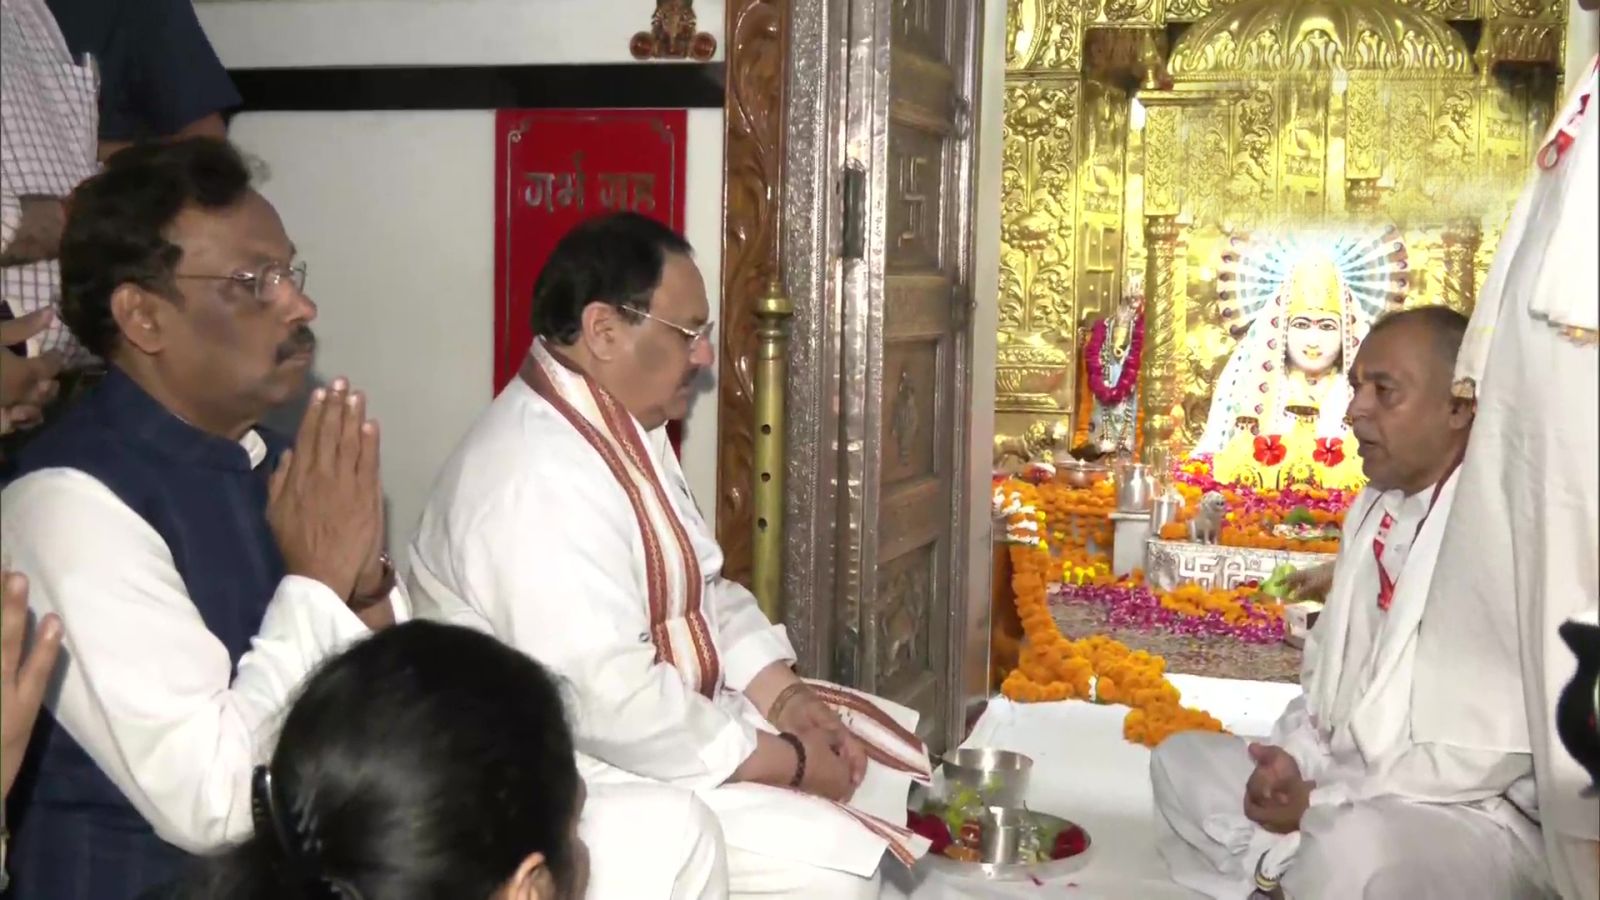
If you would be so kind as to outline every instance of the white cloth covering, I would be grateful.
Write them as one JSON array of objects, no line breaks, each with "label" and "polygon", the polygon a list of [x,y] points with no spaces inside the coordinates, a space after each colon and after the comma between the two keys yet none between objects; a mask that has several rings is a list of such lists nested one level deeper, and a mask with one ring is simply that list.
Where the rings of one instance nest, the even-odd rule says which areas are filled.
[{"label": "white cloth covering", "polygon": [[692,792],[661,785],[591,785],[578,831],[590,850],[590,879],[585,900],[722,900],[728,896],[727,858],[716,816]]},{"label": "white cloth covering", "polygon": [[1569,618],[1595,622],[1600,591],[1600,417],[1600,360],[1595,331],[1600,299],[1596,276],[1600,112],[1595,98],[1578,126],[1574,143],[1554,170],[1537,170],[1508,226],[1476,307],[1457,375],[1476,384],[1477,414],[1419,645],[1415,729],[1419,738],[1491,750],[1532,754],[1538,783],[1538,809],[1553,877],[1567,900],[1595,900],[1600,890],[1600,801],[1581,794],[1589,778],[1565,750],[1554,730],[1554,705],[1577,665],[1556,631]]},{"label": "white cloth covering", "polygon": [[[870,889],[886,849],[921,841],[902,828],[911,775],[873,761],[848,811],[833,802],[761,784],[724,784],[755,747],[757,730],[772,730],[742,692],[756,674],[772,663],[793,663],[794,655],[783,628],[768,622],[747,590],[721,576],[722,553],[698,512],[662,428],[646,434],[629,416],[653,479],[662,486],[671,513],[692,547],[694,564],[667,567],[668,579],[698,568],[699,611],[709,631],[714,659],[698,658],[698,671],[720,671],[722,681],[703,694],[698,679],[663,661],[652,619],[646,547],[632,495],[569,418],[520,378],[503,391],[442,470],[411,546],[409,581],[419,615],[478,627],[527,652],[559,673],[571,686],[577,739],[585,776],[591,784],[654,781],[695,790],[718,815],[729,849],[730,879],[735,895],[839,896]],[[886,714],[904,732],[915,728],[916,713],[884,700],[852,694],[876,715]]]},{"label": "white cloth covering", "polygon": [[[1457,475],[1411,496],[1368,489],[1359,494],[1349,511],[1328,602],[1305,648],[1304,695],[1292,701],[1275,725],[1269,741],[1294,756],[1303,777],[1316,783],[1301,832],[1283,837],[1264,831],[1243,815],[1244,786],[1252,767],[1239,739],[1184,736],[1167,739],[1152,755],[1152,780],[1163,853],[1177,882],[1217,897],[1238,897],[1252,889],[1258,861],[1266,874],[1311,888],[1326,879],[1305,877],[1323,864],[1305,861],[1308,843],[1348,833],[1349,816],[1368,817],[1373,810],[1420,802],[1474,823],[1480,817],[1497,823],[1498,831],[1483,831],[1512,846],[1532,835],[1532,824],[1502,795],[1530,771],[1527,756],[1414,740],[1410,724],[1415,642],[1445,518],[1453,501]],[[1384,874],[1394,860],[1383,856],[1338,860],[1348,870],[1335,884],[1368,884]],[[1385,612],[1378,607],[1380,579],[1373,545],[1386,514],[1393,518],[1384,545],[1383,567],[1395,579],[1392,606]],[[1483,853],[1482,860],[1518,861],[1519,868],[1503,877],[1535,884],[1538,865],[1509,850]],[[1336,892],[1295,896],[1361,896]]]},{"label": "white cloth covering", "polygon": [[1296,847],[1291,865],[1280,876],[1285,895],[1296,900],[1519,900],[1551,896],[1531,824],[1520,831],[1478,805],[1416,803],[1392,795],[1354,804],[1313,806],[1304,816],[1300,832],[1291,839],[1235,828],[1234,819],[1241,818],[1245,785],[1253,769],[1243,738],[1191,731],[1167,738],[1152,756],[1151,772],[1158,846],[1177,881],[1210,897],[1243,900],[1252,892],[1255,861],[1275,843],[1293,841]]},{"label": "white cloth covering", "polygon": [[[250,650],[234,668],[225,647],[205,626],[161,536],[99,480],[73,468],[35,471],[8,486],[0,498],[0,542],[11,568],[30,577],[29,607],[36,616],[58,613],[64,626],[64,648],[56,687],[45,699],[55,717],[163,839],[193,854],[211,851],[251,834],[250,780],[253,767],[270,755],[281,713],[306,675],[323,660],[370,632],[340,598],[320,582],[292,575],[280,581]],[[241,441],[255,466],[265,459],[265,445],[252,430]],[[409,617],[403,588],[391,596],[399,622]]]}]

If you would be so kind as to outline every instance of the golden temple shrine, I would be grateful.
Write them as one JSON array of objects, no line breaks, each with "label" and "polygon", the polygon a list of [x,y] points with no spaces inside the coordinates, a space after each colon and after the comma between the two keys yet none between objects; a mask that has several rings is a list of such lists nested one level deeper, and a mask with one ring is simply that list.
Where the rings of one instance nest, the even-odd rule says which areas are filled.
[{"label": "golden temple shrine", "polygon": [[[1085,442],[1215,454],[1220,468],[1244,435],[1315,433],[1322,449],[1341,438],[1347,390],[1342,372],[1374,317],[1401,305],[1444,304],[1467,312],[1560,92],[1567,6],[1548,0],[1244,0],[1106,0],[1102,3],[1011,0],[1008,19],[997,396],[996,454],[1035,457]],[[1137,308],[1143,326],[1138,358],[1128,359],[1128,307]],[[1359,479],[1353,441],[1344,439],[1338,484]],[[1123,362],[1140,370],[1113,388]],[[1094,328],[1110,319],[1113,341]]]}]

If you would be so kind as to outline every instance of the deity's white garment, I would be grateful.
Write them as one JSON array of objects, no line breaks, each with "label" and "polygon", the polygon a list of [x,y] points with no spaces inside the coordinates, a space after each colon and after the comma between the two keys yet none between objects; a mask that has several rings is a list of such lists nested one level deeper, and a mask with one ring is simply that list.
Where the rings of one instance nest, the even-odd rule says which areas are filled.
[{"label": "deity's white garment", "polygon": [[[1456,476],[1414,495],[1364,490],[1350,508],[1327,604],[1305,647],[1304,693],[1285,710],[1268,741],[1294,756],[1303,777],[1317,784],[1298,832],[1281,836],[1265,831],[1243,815],[1245,784],[1254,768],[1241,737],[1193,733],[1174,735],[1156,749],[1151,764],[1160,847],[1176,881],[1213,897],[1239,900],[1251,893],[1257,871],[1277,878],[1294,900],[1369,898],[1483,898],[1487,900],[1549,896],[1535,826],[1504,794],[1527,784],[1529,757],[1416,740],[1412,732],[1411,695],[1416,639],[1439,542],[1456,487]],[[1394,580],[1391,606],[1381,610],[1377,542],[1386,516],[1392,520],[1382,541],[1382,567]]]},{"label": "deity's white garment", "polygon": [[[617,451],[599,452],[591,441],[596,425],[564,404],[560,390],[585,395],[581,376],[565,369],[537,344],[531,358],[544,383],[514,379],[479,420],[440,475],[412,546],[410,584],[418,615],[478,627],[529,653],[568,681],[582,771],[590,784],[659,783],[694,791],[717,814],[727,843],[730,887],[734,895],[821,897],[876,896],[876,872],[886,849],[905,860],[926,851],[926,843],[903,828],[910,780],[927,776],[926,751],[901,770],[874,759],[850,807],[775,786],[725,783],[756,746],[757,730],[774,731],[741,692],[758,672],[775,662],[792,663],[795,655],[782,627],[770,624],[745,588],[721,576],[722,553],[698,512],[663,429],[646,432],[620,408],[610,411]],[[908,737],[917,717],[910,710],[839,689],[836,697],[861,709],[843,716],[850,727],[881,720]],[[668,610],[659,585],[675,579],[689,584],[692,602]],[[682,543],[646,538],[640,515]],[[633,487],[617,477],[615,465],[639,475]]]},{"label": "deity's white garment", "polygon": [[[1554,731],[1554,703],[1577,667],[1556,630],[1570,618],[1596,622],[1600,583],[1600,431],[1596,334],[1600,319],[1596,266],[1597,218],[1597,119],[1592,109],[1578,124],[1574,142],[1553,169],[1536,171],[1505,232],[1475,310],[1456,374],[1476,384],[1477,416],[1460,477],[1459,495],[1445,535],[1419,649],[1415,728],[1419,737],[1491,751],[1533,753],[1539,809],[1553,879],[1567,900],[1600,898],[1600,800],[1581,796],[1589,778],[1565,750]],[[1571,103],[1557,119],[1558,126],[1576,110]],[[1592,91],[1596,78],[1591,67],[1587,88]]]}]

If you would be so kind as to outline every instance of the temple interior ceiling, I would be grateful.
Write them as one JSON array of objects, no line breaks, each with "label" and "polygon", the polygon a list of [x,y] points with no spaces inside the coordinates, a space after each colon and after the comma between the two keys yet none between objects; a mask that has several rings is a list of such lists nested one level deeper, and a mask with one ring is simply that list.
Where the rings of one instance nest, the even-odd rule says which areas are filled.
[{"label": "temple interior ceiling", "polygon": [[[1088,399],[1081,356],[1090,324],[1115,310],[1126,291],[1142,292],[1145,338],[1138,384],[1141,445],[1215,451],[1230,429],[1274,414],[1273,403],[1336,418],[1344,410],[1291,395],[1315,394],[1315,346],[1286,332],[1288,312],[1339,319],[1327,349],[1342,368],[1372,319],[1393,307],[1438,303],[1470,312],[1499,236],[1560,93],[1567,4],[1547,0],[1009,0],[1002,191],[1002,251],[997,372],[999,449],[1038,454],[1085,434]],[[1246,363],[1282,373],[1267,380],[1245,376]]]}]

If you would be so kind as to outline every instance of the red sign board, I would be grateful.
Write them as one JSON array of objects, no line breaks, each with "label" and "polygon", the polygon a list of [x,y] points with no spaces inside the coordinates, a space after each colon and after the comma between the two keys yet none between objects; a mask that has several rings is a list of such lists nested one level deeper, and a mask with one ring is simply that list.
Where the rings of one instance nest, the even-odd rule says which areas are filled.
[{"label": "red sign board", "polygon": [[594,216],[625,209],[654,217],[680,233],[684,230],[684,195],[687,112],[681,110],[499,110],[496,121],[496,241],[494,390],[497,394],[516,374],[532,341],[530,314],[534,282],[557,242],[577,223]]}]

